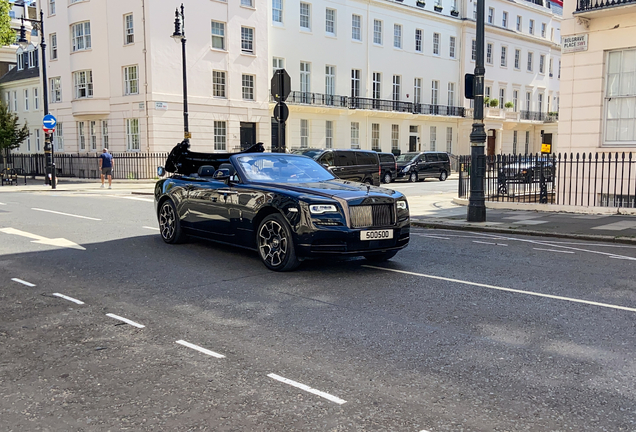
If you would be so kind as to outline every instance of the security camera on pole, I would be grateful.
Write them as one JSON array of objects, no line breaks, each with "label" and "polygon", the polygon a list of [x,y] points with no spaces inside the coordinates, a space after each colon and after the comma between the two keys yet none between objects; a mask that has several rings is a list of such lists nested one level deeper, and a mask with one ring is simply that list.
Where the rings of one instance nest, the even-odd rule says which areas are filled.
[{"label": "security camera on pole", "polygon": [[278,69],[275,73],[271,81],[271,95],[277,103],[274,109],[274,117],[278,123],[278,141],[276,149],[272,148],[272,152],[286,153],[285,142],[283,131],[285,123],[289,115],[289,110],[287,106],[284,102],[287,98],[291,90],[291,80],[289,74],[283,69]]}]

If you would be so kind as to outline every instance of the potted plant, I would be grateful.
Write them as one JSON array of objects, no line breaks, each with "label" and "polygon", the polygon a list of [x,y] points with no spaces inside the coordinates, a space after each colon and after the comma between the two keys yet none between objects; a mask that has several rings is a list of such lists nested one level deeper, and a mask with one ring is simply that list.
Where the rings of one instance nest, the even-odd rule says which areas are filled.
[{"label": "potted plant", "polygon": [[451,10],[450,14],[455,17],[457,17],[459,15],[459,11],[457,10],[453,10],[455,9]]},{"label": "potted plant", "polygon": [[417,0],[416,2],[416,6],[421,7],[425,7],[425,2],[420,0]]},{"label": "potted plant", "polygon": [[486,107],[489,106],[490,100],[491,99],[487,96],[485,96],[483,100]]},{"label": "potted plant", "polygon": [[498,107],[499,103],[499,100],[495,98],[493,98],[489,100],[489,103],[490,107],[494,108]]},{"label": "potted plant", "polygon": [[435,4],[434,9],[437,12],[441,12],[443,9],[444,8],[440,5],[436,5]]},{"label": "potted plant", "polygon": [[514,105],[511,101],[507,101],[509,102],[506,102],[504,106],[506,107],[504,108],[510,109],[514,107]]}]

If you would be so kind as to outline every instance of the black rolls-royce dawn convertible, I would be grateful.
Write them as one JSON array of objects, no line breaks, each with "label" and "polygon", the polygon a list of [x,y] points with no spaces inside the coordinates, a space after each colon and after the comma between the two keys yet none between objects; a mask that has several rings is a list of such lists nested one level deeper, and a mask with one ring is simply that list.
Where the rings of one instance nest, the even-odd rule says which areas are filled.
[{"label": "black rolls-royce dawn convertible", "polygon": [[155,188],[155,204],[161,236],[166,243],[180,243],[189,235],[257,250],[265,266],[274,271],[288,271],[296,268],[303,259],[337,255],[362,256],[371,261],[382,261],[390,259],[409,242],[409,210],[406,198],[398,191],[338,179],[317,162],[305,156],[277,153],[265,153],[260,143],[240,153],[226,154],[190,152],[186,142],[176,145],[167,159],[165,170],[173,174],[157,182]]}]

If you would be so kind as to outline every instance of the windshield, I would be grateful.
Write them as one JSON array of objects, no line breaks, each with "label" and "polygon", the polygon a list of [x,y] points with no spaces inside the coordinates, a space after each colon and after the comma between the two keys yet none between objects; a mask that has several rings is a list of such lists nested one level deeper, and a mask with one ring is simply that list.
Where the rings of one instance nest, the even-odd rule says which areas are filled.
[{"label": "windshield", "polygon": [[396,160],[398,162],[409,162],[420,153],[404,153],[397,157]]},{"label": "windshield", "polygon": [[245,174],[247,180],[257,182],[288,183],[293,183],[316,182],[334,179],[335,177],[319,164],[313,160],[305,157],[297,157],[286,155],[279,155],[273,154],[270,156],[242,156],[237,158],[238,162]]}]

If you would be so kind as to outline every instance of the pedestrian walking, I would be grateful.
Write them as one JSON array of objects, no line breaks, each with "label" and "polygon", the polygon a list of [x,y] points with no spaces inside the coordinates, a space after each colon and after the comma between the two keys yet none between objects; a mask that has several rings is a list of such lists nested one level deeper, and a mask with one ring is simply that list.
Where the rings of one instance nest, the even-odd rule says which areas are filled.
[{"label": "pedestrian walking", "polygon": [[114,164],[113,156],[108,152],[108,149],[104,148],[102,153],[99,157],[99,165],[101,173],[101,188],[104,188],[104,183],[106,175],[108,178],[108,189],[112,189],[112,172]]}]

